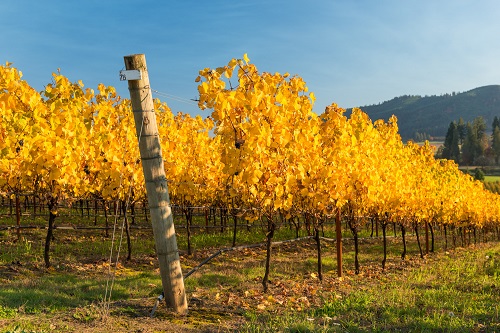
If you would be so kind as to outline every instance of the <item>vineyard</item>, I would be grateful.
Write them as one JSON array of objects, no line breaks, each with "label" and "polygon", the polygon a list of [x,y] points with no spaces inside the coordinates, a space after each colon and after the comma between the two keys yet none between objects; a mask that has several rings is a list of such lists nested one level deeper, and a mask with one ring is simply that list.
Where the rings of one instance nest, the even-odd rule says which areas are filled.
[{"label": "vineyard", "polygon": [[[383,243],[381,268],[386,269],[388,234],[402,238],[401,258],[405,259],[409,234],[416,240],[421,258],[433,250],[435,233],[439,233],[444,239],[444,248],[500,238],[500,196],[485,189],[482,183],[459,170],[453,161],[435,159],[433,147],[429,144],[422,146],[400,140],[396,118],[372,121],[361,109],[354,109],[349,118],[344,115],[345,110],[333,103],[320,114],[313,112],[315,97],[300,77],[277,73],[259,72],[246,56],[242,59],[232,59],[225,67],[202,69],[197,77],[200,109],[207,113],[206,118],[180,113],[174,115],[166,103],[156,99],[154,112],[156,116],[169,192],[178,231],[184,238],[180,250],[188,257],[198,250],[191,237],[203,235],[231,235],[230,247],[243,245],[237,237],[242,233],[261,232],[266,253],[264,274],[261,281],[264,293],[269,289],[273,244],[276,234],[289,229],[291,238],[304,236],[314,241],[317,253],[316,276],[323,280],[322,242],[333,243],[335,223],[342,222],[342,236],[352,238],[354,253],[354,273],[359,275],[362,269],[358,258],[361,233],[381,232]],[[74,83],[60,73],[55,73],[43,91],[38,92],[22,79],[21,72],[8,63],[0,67],[0,221],[15,221],[15,225],[0,224],[0,238],[14,237],[20,241],[28,228],[42,228],[46,232],[43,249],[43,261],[46,268],[54,266],[51,251],[58,229],[74,230],[95,229],[109,236],[113,233],[117,218],[123,219],[128,242],[128,260],[134,255],[130,229],[148,229],[147,199],[130,100],[118,96],[114,87],[99,85],[96,91],[85,87],[82,81]],[[75,225],[75,217],[86,218],[86,223]]]}]

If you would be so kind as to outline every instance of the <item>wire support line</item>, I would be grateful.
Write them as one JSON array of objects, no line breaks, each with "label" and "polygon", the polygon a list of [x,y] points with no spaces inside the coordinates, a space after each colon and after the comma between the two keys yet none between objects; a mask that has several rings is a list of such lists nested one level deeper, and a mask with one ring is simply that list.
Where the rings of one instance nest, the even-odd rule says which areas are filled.
[{"label": "wire support line", "polygon": [[158,95],[175,101],[180,102],[191,105],[195,106],[199,106],[198,105],[193,99],[188,99],[178,96],[162,92],[153,89],[152,92]]},{"label": "wire support line", "polygon": [[[113,229],[113,233],[110,251],[109,263],[108,268],[108,276],[106,284],[106,289],[104,299],[104,310],[106,314],[109,314],[109,308],[110,308],[112,292],[114,285],[121,249],[123,241],[123,234],[127,221],[127,217],[126,213],[129,207],[132,194],[132,190],[133,186],[130,184],[125,204],[124,216],[122,221],[120,237],[113,271],[111,271],[112,262],[115,237],[118,215],[115,210],[115,219]],[[144,123],[141,123],[141,126],[138,137],[138,141],[140,142],[142,134]],[[123,181],[123,171],[120,174],[120,180],[119,187],[121,188]],[[126,160],[124,155],[123,160]],[[116,207],[119,207],[118,202]]]},{"label": "wire support line", "polygon": [[[114,243],[115,243],[116,228],[118,220],[118,216],[116,213],[113,225],[113,230],[110,248],[110,254],[108,262],[108,277],[106,281],[106,287],[104,299],[104,308],[106,315],[109,311],[112,291],[115,278],[116,266],[112,273],[111,269],[112,265]],[[122,179],[120,176],[120,186]],[[110,277],[112,278],[110,282]],[[119,248],[118,254],[120,250]]]},{"label": "wire support line", "polygon": [[[260,243],[247,245],[244,245],[221,249],[215,253],[204,260],[199,264],[193,268],[186,274],[184,275],[184,279],[187,279],[191,275],[197,271],[204,265],[213,259],[225,252],[238,250],[249,249],[253,248],[262,247],[266,245],[265,241],[264,243]],[[273,247],[274,246],[293,242],[306,240],[315,238],[313,236],[306,236],[306,237],[291,239],[282,241],[278,241],[272,242]]]}]

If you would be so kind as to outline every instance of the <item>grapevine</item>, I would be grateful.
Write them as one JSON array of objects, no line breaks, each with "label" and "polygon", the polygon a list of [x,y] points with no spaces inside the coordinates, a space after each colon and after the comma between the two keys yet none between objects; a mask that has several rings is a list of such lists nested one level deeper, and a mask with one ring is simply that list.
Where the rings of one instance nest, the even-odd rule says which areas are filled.
[{"label": "grapevine", "polygon": [[[403,236],[403,259],[406,253],[405,231],[412,228],[417,234],[423,228],[439,226],[449,230],[469,230],[499,228],[500,222],[500,196],[484,189],[482,183],[461,172],[453,161],[435,159],[432,146],[400,141],[396,117],[373,121],[361,109],[354,109],[348,118],[344,110],[332,102],[321,115],[313,112],[315,97],[302,78],[296,75],[262,72],[245,56],[241,59],[232,59],[223,67],[202,69],[197,78],[200,110],[211,110],[206,118],[180,113],[174,115],[166,103],[156,100],[155,109],[172,203],[182,208],[189,228],[192,216],[191,207],[224,207],[236,219],[241,218],[250,223],[264,221],[267,234],[267,265],[262,287],[267,288],[273,234],[281,222],[304,218],[310,225],[318,246],[318,275],[321,279],[321,268],[319,235],[323,222],[340,212],[352,232],[358,254],[357,239],[360,228],[372,219],[380,223],[384,235],[389,224],[399,225]],[[146,198],[130,101],[117,95],[114,88],[100,84],[94,92],[80,81],[73,83],[57,72],[42,92],[38,92],[22,79],[22,73],[10,64],[0,65],[0,195],[15,198],[27,193],[40,196],[50,208],[44,264],[50,266],[49,250],[58,203],[71,203],[84,198],[104,199],[109,202],[131,197],[132,203]],[[356,273],[361,270],[356,258]],[[383,268],[387,258],[384,250]]]}]

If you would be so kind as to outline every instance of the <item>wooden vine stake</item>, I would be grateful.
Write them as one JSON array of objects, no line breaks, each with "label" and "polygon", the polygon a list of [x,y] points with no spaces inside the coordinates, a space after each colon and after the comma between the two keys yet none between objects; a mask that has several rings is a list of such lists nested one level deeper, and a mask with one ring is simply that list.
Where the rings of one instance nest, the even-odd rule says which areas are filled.
[{"label": "wooden vine stake", "polygon": [[342,269],[343,271],[342,262],[342,242],[341,221],[341,214],[340,209],[339,207],[337,212],[336,219],[336,240],[337,260],[337,274],[339,278],[342,277]]},{"label": "wooden vine stake", "polygon": [[175,231],[163,161],[153,101],[146,64],[145,54],[124,56],[126,71],[121,71],[120,76],[122,80],[127,80],[129,88],[137,135],[139,139],[139,146],[150,212],[164,295],[168,307],[180,314],[187,314],[188,308]]}]

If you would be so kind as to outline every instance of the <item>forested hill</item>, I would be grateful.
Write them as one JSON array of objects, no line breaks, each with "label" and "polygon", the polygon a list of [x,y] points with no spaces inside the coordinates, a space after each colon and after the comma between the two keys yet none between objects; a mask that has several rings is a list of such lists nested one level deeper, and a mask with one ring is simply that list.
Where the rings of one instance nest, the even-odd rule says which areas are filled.
[{"label": "forested hill", "polygon": [[500,85],[491,85],[477,88],[461,93],[454,93],[437,96],[412,96],[406,95],[375,105],[359,107],[369,115],[372,120],[383,119],[387,121],[392,114],[396,115],[398,119],[398,124],[401,136],[405,140],[416,138],[415,133],[424,133],[434,137],[444,137],[451,122],[457,120],[461,117],[466,121],[473,121],[477,116],[482,116],[489,127],[495,116],[500,117]]}]

